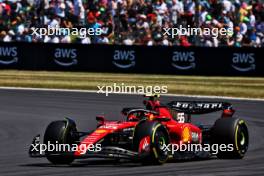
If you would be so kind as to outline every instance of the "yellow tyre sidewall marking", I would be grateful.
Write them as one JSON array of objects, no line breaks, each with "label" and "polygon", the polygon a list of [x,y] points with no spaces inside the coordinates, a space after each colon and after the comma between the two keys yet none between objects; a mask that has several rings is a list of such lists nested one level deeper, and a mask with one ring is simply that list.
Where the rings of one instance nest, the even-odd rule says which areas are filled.
[{"label": "yellow tyre sidewall marking", "polygon": [[235,136],[235,143],[236,149],[239,153],[240,155],[241,153],[240,149],[239,151],[238,142],[238,131],[239,125],[245,124],[245,121],[244,120],[240,120],[238,123],[237,127],[236,125]]},{"label": "yellow tyre sidewall marking", "polygon": [[239,126],[237,124],[235,132],[235,142],[236,150],[239,151],[238,144],[237,136],[238,134],[237,135]]}]

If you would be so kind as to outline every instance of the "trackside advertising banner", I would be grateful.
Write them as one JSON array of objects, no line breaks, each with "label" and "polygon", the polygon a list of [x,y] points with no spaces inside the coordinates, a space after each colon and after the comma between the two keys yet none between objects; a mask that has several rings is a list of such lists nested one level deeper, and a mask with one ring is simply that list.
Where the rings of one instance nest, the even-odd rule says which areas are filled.
[{"label": "trackside advertising banner", "polygon": [[243,76],[264,76],[264,59],[261,55],[262,48],[213,48],[191,47],[185,48],[181,47],[145,46],[131,46],[109,45],[92,45],[70,44],[17,43],[0,43],[0,69],[42,70],[53,70],[78,71],[101,72],[143,73],[170,74],[193,75],[217,75],[222,76],[226,75]]}]

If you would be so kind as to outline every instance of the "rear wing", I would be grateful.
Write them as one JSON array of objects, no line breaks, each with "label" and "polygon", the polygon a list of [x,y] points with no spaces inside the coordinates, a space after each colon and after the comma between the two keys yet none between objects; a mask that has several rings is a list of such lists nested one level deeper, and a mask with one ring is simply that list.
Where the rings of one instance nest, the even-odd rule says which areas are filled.
[{"label": "rear wing", "polygon": [[225,111],[230,111],[231,114],[231,111],[233,115],[234,111],[232,108],[232,104],[225,102],[207,102],[189,101],[173,101],[167,104],[168,107],[177,111],[186,113],[187,114],[203,114],[220,111],[222,110]]}]

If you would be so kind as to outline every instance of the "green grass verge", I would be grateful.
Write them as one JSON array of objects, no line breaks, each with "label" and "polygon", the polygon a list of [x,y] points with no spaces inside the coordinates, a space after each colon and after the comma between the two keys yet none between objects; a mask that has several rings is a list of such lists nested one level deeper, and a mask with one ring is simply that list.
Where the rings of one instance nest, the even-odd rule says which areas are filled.
[{"label": "green grass verge", "polygon": [[0,86],[17,87],[49,88],[62,88],[71,89],[94,90],[98,90],[97,85],[113,85],[113,83],[129,85],[133,85],[137,86],[141,85],[146,86],[151,85],[168,86],[168,93],[199,95],[233,96],[236,97],[264,98],[264,78],[244,77],[215,77],[193,76],[158,75],[132,74],[95,73],[71,72],[55,72],[33,71],[0,70]]}]

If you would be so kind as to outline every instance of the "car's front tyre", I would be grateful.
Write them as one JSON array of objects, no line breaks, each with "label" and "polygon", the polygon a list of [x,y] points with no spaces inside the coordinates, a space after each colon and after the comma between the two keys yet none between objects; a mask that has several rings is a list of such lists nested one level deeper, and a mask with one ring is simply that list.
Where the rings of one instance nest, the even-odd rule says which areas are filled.
[{"label": "car's front tyre", "polygon": [[[67,128],[67,121],[53,121],[55,122],[51,122],[46,129],[44,136],[44,144],[48,145],[48,143],[51,144],[55,145],[62,144],[66,144],[71,145],[74,141],[74,139],[72,137],[72,133],[76,131],[77,131],[75,126],[68,126]],[[46,157],[51,163],[56,164],[69,164],[73,162],[74,160],[75,159],[71,156],[66,156],[60,155],[61,153],[61,151],[46,151]]]},{"label": "car's front tyre", "polygon": [[157,122],[149,121],[143,121],[138,124],[135,129],[133,142],[134,146],[134,149],[139,152],[139,154],[142,158],[142,160],[141,160],[143,164],[162,164],[166,162],[168,160],[169,156],[169,151],[164,150],[164,145],[168,145],[170,143],[169,140],[169,136],[167,131],[165,127],[161,124]]}]

